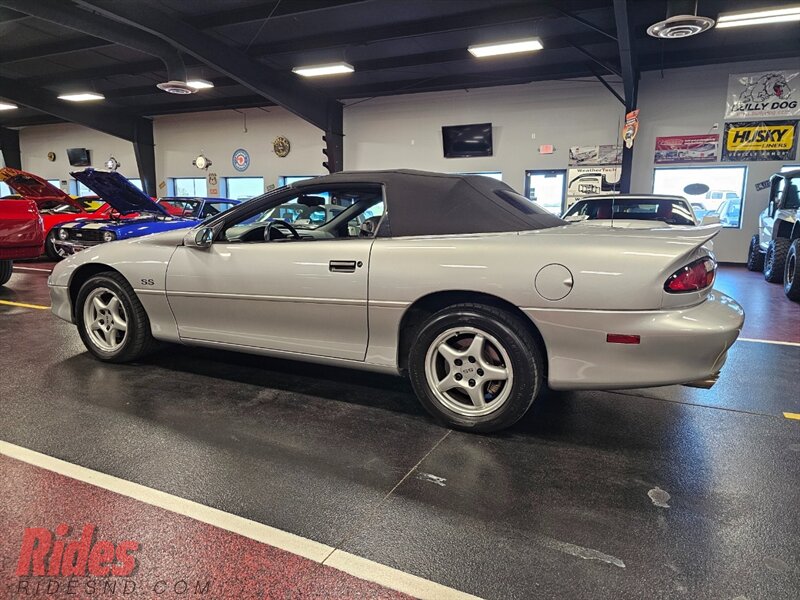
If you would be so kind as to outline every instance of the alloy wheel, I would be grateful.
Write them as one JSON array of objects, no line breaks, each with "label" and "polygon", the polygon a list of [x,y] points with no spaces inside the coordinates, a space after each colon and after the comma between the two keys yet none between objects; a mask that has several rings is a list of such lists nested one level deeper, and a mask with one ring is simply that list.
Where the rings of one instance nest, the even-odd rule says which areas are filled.
[{"label": "alloy wheel", "polygon": [[105,287],[98,287],[89,293],[84,303],[83,317],[85,330],[93,344],[98,348],[106,352],[113,352],[119,349],[125,342],[128,332],[128,325],[127,316],[123,305],[116,293]]},{"label": "alloy wheel", "polygon": [[479,417],[495,412],[509,399],[513,384],[513,370],[508,352],[496,338],[487,332],[474,327],[460,327],[449,329],[440,334],[430,345],[425,358],[425,373],[428,385],[438,401],[448,409],[462,416]]}]

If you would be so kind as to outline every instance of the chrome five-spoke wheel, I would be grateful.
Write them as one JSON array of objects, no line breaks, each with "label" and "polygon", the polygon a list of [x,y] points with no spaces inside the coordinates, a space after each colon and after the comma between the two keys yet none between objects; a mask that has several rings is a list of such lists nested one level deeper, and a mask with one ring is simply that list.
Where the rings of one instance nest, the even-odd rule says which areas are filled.
[{"label": "chrome five-spoke wheel", "polygon": [[115,292],[105,287],[99,287],[92,290],[86,297],[84,305],[83,321],[86,333],[93,344],[105,352],[113,352],[120,348],[125,342],[128,330],[128,321],[123,304]]},{"label": "chrome five-spoke wheel", "polygon": [[501,408],[508,398],[513,385],[513,370],[508,352],[496,338],[487,332],[475,327],[454,327],[442,332],[429,347],[425,361],[425,375],[431,390],[440,403],[453,412],[466,417],[478,417],[487,415]]}]

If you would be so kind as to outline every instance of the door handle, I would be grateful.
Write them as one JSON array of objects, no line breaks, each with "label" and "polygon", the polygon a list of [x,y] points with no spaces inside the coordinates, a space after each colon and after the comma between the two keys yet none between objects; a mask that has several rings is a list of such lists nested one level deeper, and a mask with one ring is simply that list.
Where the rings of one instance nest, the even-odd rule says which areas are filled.
[{"label": "door handle", "polygon": [[347,260],[331,260],[329,263],[329,269],[331,272],[348,273],[354,273],[356,269],[356,261],[354,260],[351,261]]}]

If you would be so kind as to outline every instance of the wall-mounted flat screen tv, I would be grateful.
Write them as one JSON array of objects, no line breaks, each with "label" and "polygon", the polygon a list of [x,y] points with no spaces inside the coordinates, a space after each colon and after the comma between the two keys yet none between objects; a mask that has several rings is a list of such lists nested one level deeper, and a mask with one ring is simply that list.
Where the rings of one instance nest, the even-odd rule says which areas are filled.
[{"label": "wall-mounted flat screen tv", "polygon": [[480,124],[473,124],[453,126],[442,126],[444,157],[449,158],[470,157],[493,156],[492,127],[491,123],[484,123]]},{"label": "wall-mounted flat screen tv", "polygon": [[85,148],[69,148],[66,150],[69,163],[72,166],[90,166],[91,164],[89,151]]}]

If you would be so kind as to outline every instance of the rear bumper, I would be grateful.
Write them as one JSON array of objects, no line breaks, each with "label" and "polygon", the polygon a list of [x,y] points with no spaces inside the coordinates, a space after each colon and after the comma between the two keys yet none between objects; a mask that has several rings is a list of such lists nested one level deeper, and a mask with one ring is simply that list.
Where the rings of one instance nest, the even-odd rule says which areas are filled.
[{"label": "rear bumper", "polygon": [[[689,308],[656,311],[611,311],[524,309],[540,331],[545,342],[549,365],[548,383],[552,389],[620,389],[689,383],[706,379],[719,372],[725,362],[728,350],[738,337],[744,322],[744,311],[732,298],[713,290],[704,302]],[[608,333],[640,335],[640,344],[616,344],[605,341]]]}]

